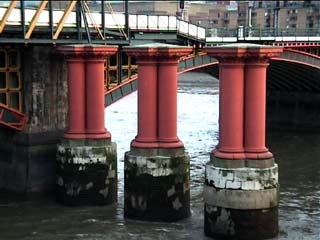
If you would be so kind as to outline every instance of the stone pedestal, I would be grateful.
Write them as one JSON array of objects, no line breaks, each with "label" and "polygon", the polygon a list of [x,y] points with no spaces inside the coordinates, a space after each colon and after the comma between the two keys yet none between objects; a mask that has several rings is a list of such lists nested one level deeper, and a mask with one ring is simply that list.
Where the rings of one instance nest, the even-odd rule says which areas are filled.
[{"label": "stone pedestal", "polygon": [[206,164],[204,193],[205,209],[205,214],[204,231],[207,236],[216,237],[223,237],[227,239],[262,239],[271,238],[277,235],[278,231],[278,168],[273,159],[253,161],[247,160],[230,161],[222,159],[218,159],[212,156],[210,162]]},{"label": "stone pedestal", "polygon": [[104,108],[104,66],[107,56],[111,55],[117,52],[117,47],[90,45],[72,45],[59,47],[58,51],[66,57],[68,68],[69,125],[63,141],[58,145],[57,162],[58,162],[56,183],[57,187],[57,200],[67,205],[101,205],[113,203],[117,201],[117,162],[116,145],[111,142],[111,134],[105,129]]},{"label": "stone pedestal", "polygon": [[138,134],[131,144],[131,150],[125,154],[125,206],[124,213],[125,217],[142,220],[173,222],[190,216],[190,192],[189,187],[190,183],[189,162],[189,158],[185,151],[183,144],[177,136],[177,74],[179,58],[192,52],[192,48],[163,44],[149,44],[125,48],[126,53],[131,56],[135,57],[138,65]]},{"label": "stone pedestal", "polygon": [[111,204],[117,201],[117,162],[116,145],[108,140],[83,140],[65,139],[58,145],[57,156],[57,176],[56,180],[57,188],[57,200],[67,205],[100,205]]},{"label": "stone pedestal", "polygon": [[267,60],[278,55],[282,52],[281,48],[251,44],[230,44],[230,45],[215,47],[206,49],[209,55],[218,59],[220,63],[220,81],[219,144],[212,152],[210,162],[206,164],[204,193],[205,209],[205,224],[204,229],[207,236],[229,239],[263,239],[275,237],[278,232],[278,168],[274,161],[273,156],[265,146],[265,132],[266,76]]},{"label": "stone pedestal", "polygon": [[190,175],[189,158],[183,148],[171,149],[137,149],[133,148],[125,154],[125,204],[124,208],[125,212],[125,217],[142,220],[173,222],[190,216]]}]

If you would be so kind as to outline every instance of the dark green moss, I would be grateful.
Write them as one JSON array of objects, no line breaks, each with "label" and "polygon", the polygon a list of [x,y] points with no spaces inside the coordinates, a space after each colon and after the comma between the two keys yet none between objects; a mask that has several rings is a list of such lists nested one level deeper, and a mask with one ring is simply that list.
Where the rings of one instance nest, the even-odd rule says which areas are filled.
[{"label": "dark green moss", "polygon": [[[148,158],[147,160],[157,164],[162,169],[169,169],[173,170],[171,174],[163,176],[154,176],[148,173],[147,164],[143,166],[135,164],[135,156],[130,156],[126,153],[125,160],[125,216],[131,218],[143,220],[168,221],[174,221],[188,217],[190,214],[190,192],[188,187],[190,183],[189,162],[183,157],[173,158],[168,160],[168,158],[156,157]],[[174,204],[177,200],[182,206],[175,210]],[[160,162],[163,158],[163,163]],[[138,201],[134,199],[141,199]],[[137,205],[142,204],[142,206]]]},{"label": "dark green moss", "polygon": [[[63,186],[57,186],[57,200],[67,205],[103,205],[112,203],[117,200],[117,168],[116,153],[106,151],[104,147],[99,148],[102,151],[96,151],[94,152],[100,155],[102,154],[106,155],[96,162],[91,161],[86,155],[88,151],[83,151],[84,154],[83,159],[87,161],[86,163],[82,164],[74,163],[74,156],[71,152],[71,147],[66,147],[64,152],[58,153],[57,157],[58,159],[57,176],[63,178]],[[78,188],[75,194],[70,193],[70,189],[74,186]],[[110,170],[115,171],[115,175],[111,178],[108,175]],[[106,196],[102,193],[104,190],[107,194]],[[81,148],[77,148],[77,151],[81,151]],[[61,159],[66,159],[62,163]],[[94,155],[91,151],[90,155]]]}]

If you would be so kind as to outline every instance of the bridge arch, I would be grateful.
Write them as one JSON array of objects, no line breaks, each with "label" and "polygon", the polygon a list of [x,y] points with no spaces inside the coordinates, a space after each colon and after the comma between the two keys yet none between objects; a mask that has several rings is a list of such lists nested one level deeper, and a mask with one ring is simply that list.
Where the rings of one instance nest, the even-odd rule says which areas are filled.
[{"label": "bridge arch", "polygon": [[[271,59],[267,72],[267,91],[298,91],[300,92],[305,91],[317,92],[320,91],[320,80],[318,76],[320,76],[320,57],[304,52],[290,49],[286,49],[279,57]],[[218,61],[201,51],[200,53],[191,55],[183,58],[180,61],[178,70],[180,75],[181,74],[192,71],[198,71],[208,73],[219,79]],[[138,76],[134,74],[134,76],[115,87],[105,92],[105,106],[107,106],[118,100],[136,90],[137,90],[137,84]]]}]

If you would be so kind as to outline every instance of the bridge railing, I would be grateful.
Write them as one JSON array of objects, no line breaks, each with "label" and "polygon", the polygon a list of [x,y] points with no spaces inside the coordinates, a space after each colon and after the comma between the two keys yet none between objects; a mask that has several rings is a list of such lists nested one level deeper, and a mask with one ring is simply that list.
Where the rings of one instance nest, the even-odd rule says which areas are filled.
[{"label": "bridge railing", "polygon": [[210,34],[206,37],[261,37],[265,37],[288,36],[320,36],[320,29],[316,28],[305,28],[301,29],[297,28],[282,29],[268,28],[253,28],[255,27],[249,28],[241,26],[240,26],[237,28],[230,28],[212,29],[208,29],[208,34]]},{"label": "bridge railing", "polygon": [[315,28],[297,29],[290,28],[288,29],[262,28],[249,28],[240,26],[237,28],[209,29],[208,30],[208,35],[206,38],[206,42],[210,44],[212,42],[231,42],[256,40],[279,41],[320,41],[320,29]]},{"label": "bridge railing", "polygon": [[[33,24],[37,27],[52,27],[51,32],[52,30],[60,27],[61,19],[65,16],[64,22],[62,27],[66,27],[74,31],[85,28],[84,18],[79,19],[79,14],[75,6],[64,16],[66,9],[54,9],[56,8],[46,6],[39,12],[36,4],[27,7],[25,6],[21,7],[18,3],[10,12],[10,14],[6,17],[5,26],[21,26],[25,29],[29,27]],[[181,20],[175,16],[165,15],[128,15],[129,22],[128,22],[130,30],[143,31],[174,31],[182,35],[198,40],[204,41],[206,36],[206,28]],[[93,9],[84,14],[88,27],[92,29],[103,29],[116,30],[123,33],[126,27],[126,17],[124,12],[105,12],[103,15],[100,11]],[[3,19],[7,13],[8,7],[7,5],[0,5],[0,19]],[[33,22],[34,18],[38,14],[36,22]]]},{"label": "bridge railing", "polygon": [[[143,15],[140,14],[136,15],[129,15],[129,27],[131,30],[152,31],[176,31],[180,34],[196,39],[201,40],[205,40],[206,34],[206,28],[202,27],[196,25],[179,19],[175,16],[165,15]],[[105,26],[110,29],[121,28],[125,28],[125,17],[124,13],[115,13],[113,14],[105,14],[106,24]],[[91,13],[94,15],[95,23],[101,28],[101,20],[100,13]],[[93,22],[89,20],[88,22],[90,27],[93,27]]]},{"label": "bridge railing", "polygon": [[259,37],[278,36],[320,36],[320,32],[319,29],[313,28],[298,29],[292,28],[285,29],[281,28],[282,29],[268,28],[263,28],[265,29],[257,28],[246,28],[245,31],[245,36]]}]

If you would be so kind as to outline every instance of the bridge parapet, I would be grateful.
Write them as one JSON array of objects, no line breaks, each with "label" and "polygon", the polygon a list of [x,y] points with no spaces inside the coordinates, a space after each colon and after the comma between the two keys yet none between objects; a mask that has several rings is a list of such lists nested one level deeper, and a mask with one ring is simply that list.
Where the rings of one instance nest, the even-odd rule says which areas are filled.
[{"label": "bridge parapet", "polygon": [[22,1],[12,1],[6,6],[0,6],[0,19],[2,19],[0,26],[0,42],[8,42],[51,43],[78,43],[92,41],[98,43],[106,41],[109,43],[114,42],[115,44],[124,43],[128,44],[129,37],[129,30],[143,32],[174,32],[189,39],[204,42],[206,35],[206,29],[202,27],[180,19],[175,16],[163,15],[131,15],[121,12],[113,12],[112,8],[105,12],[105,2],[101,1],[99,4],[100,9],[90,9],[85,1],[67,1],[69,5],[64,9],[53,9],[52,1],[41,1],[41,4],[33,4],[33,7],[25,7]]},{"label": "bridge parapet", "polygon": [[206,37],[206,41],[207,45],[213,45],[221,43],[244,42],[277,42],[281,43],[290,42],[320,42],[320,33],[319,29],[309,28],[311,29],[282,29],[266,28],[262,29],[256,28],[244,28],[242,25],[237,28],[227,29],[216,29],[212,35]]}]

